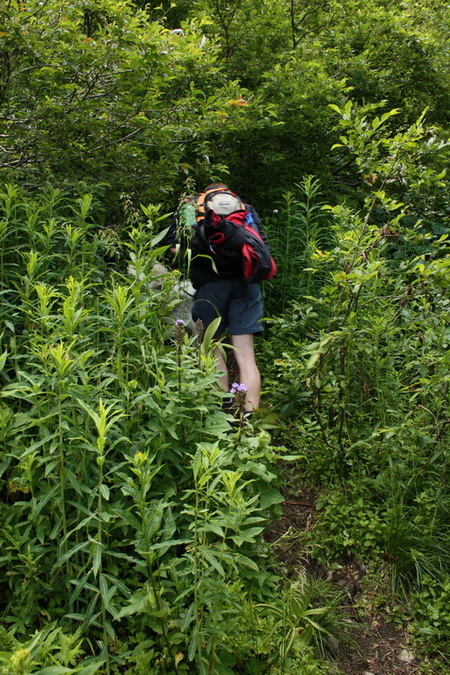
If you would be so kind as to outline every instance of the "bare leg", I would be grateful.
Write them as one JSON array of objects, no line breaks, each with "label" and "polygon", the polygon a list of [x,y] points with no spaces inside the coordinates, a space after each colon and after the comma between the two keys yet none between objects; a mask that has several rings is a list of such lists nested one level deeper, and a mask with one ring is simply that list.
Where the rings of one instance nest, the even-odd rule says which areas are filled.
[{"label": "bare leg", "polygon": [[220,376],[220,382],[222,387],[224,391],[229,392],[229,385],[227,367],[222,353],[220,349],[216,346],[215,351],[217,369],[220,371],[224,371],[224,374]]},{"label": "bare leg", "polygon": [[239,370],[240,376],[240,382],[247,387],[247,392],[245,408],[246,411],[251,411],[259,407],[261,388],[261,380],[259,371],[256,363],[254,351],[253,334],[247,334],[243,335],[231,335],[231,342],[235,349],[235,356]]}]

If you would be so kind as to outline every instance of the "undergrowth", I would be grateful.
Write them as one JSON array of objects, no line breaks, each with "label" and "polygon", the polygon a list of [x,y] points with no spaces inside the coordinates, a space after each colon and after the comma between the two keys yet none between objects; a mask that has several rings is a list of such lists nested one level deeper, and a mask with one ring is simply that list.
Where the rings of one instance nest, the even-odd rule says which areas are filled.
[{"label": "undergrowth", "polygon": [[[387,592],[409,607],[411,627],[418,647],[449,660],[444,604],[448,582],[450,539],[447,516],[450,498],[448,483],[449,441],[449,298],[448,220],[432,217],[432,200],[427,204],[426,185],[448,197],[442,171],[431,172],[426,159],[435,139],[421,118],[416,124],[391,138],[385,128],[395,111],[375,116],[375,105],[357,109],[349,102],[340,112],[341,142],[336,149],[348,155],[360,167],[365,195],[360,208],[342,203],[323,207],[332,221],[329,241],[319,248],[313,234],[303,270],[302,298],[286,292],[287,311],[270,318],[267,339],[259,348],[269,375],[266,380],[268,411],[277,439],[302,456],[296,464],[298,481],[311,483],[320,493],[316,524],[309,536],[309,554],[324,566],[339,560],[355,559],[390,572],[383,575]],[[307,205],[298,210],[299,223]],[[281,276],[279,292],[285,293]]]},{"label": "undergrowth", "polygon": [[174,287],[177,276],[171,273],[156,289],[151,270],[166,248],[161,246],[164,225],[157,208],[144,207],[140,215],[133,212],[123,230],[96,226],[95,204],[90,195],[83,195],[74,203],[53,189],[32,197],[13,184],[0,191],[1,219],[0,281],[1,287],[0,431],[3,445],[0,463],[0,600],[1,634],[0,667],[5,674],[58,673],[279,673],[304,667],[320,672],[322,654],[339,615],[331,592],[313,596],[300,572],[290,579],[280,569],[262,535],[281,500],[277,462],[285,453],[272,447],[268,433],[243,422],[232,427],[233,418],[221,411],[223,395],[218,387],[213,340],[214,326],[190,336],[183,321],[171,318],[177,297]]}]

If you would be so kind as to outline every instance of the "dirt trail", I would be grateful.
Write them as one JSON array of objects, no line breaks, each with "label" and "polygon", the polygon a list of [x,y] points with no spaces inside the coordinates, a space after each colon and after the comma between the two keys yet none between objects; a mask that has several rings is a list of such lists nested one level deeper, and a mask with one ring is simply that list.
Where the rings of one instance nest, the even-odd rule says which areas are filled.
[{"label": "dirt trail", "polygon": [[314,563],[305,552],[304,533],[314,526],[316,511],[314,506],[317,495],[307,488],[294,489],[289,485],[284,494],[283,514],[273,522],[266,538],[273,544],[277,556],[289,570],[303,568],[309,573],[328,580],[343,593],[343,601],[349,625],[345,638],[341,642],[336,635],[336,658],[330,662],[330,668],[336,668],[345,675],[431,675],[444,672],[434,670],[414,653],[406,631],[386,619],[380,609],[369,609],[365,615],[361,616],[361,607],[371,607],[370,598],[364,597],[370,593],[363,582],[366,572],[363,566],[354,561],[341,561],[337,569],[329,570]]}]

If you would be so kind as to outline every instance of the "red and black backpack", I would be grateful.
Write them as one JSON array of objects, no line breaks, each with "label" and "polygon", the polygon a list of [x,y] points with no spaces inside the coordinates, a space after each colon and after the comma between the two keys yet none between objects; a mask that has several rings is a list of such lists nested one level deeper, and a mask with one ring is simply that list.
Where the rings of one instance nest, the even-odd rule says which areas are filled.
[{"label": "red and black backpack", "polygon": [[199,195],[197,199],[197,231],[201,239],[211,255],[216,257],[218,264],[218,272],[227,271],[234,267],[247,282],[258,282],[265,279],[270,279],[276,274],[276,265],[270,253],[268,246],[258,231],[252,215],[238,195],[225,188],[212,188]]}]

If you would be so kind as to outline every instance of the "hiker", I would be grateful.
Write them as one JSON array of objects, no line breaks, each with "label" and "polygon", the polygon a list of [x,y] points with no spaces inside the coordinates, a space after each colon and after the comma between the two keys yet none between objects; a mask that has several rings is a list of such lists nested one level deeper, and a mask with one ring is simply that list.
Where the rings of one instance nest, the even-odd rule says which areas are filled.
[{"label": "hiker", "polygon": [[[242,273],[243,265],[242,256],[239,249],[239,255],[228,247],[226,238],[220,245],[211,244],[213,237],[209,239],[205,234],[206,223],[211,215],[208,211],[208,203],[213,204],[212,198],[218,195],[223,204],[237,198],[237,209],[232,213],[245,213],[247,220],[251,225],[250,240],[252,236],[258,239],[257,243],[268,252],[267,242],[260,219],[252,205],[243,203],[224,183],[212,183],[196,198],[197,222],[191,242],[192,255],[189,272],[190,279],[195,289],[192,317],[194,321],[201,319],[205,329],[219,315],[222,319],[215,337],[219,338],[228,330],[239,372],[240,383],[246,386],[245,412],[249,415],[260,406],[261,380],[254,352],[254,335],[262,332],[263,304],[259,283],[246,280]],[[220,350],[216,348],[217,369],[224,372],[219,379],[225,392],[229,391],[229,376],[224,358]],[[177,220],[176,217],[169,231],[167,242],[172,253],[176,253],[177,235]],[[220,221],[220,207],[215,206],[215,210],[211,209],[213,217]],[[268,274],[273,276],[276,269],[273,261],[269,255],[271,270]],[[226,205],[222,214],[227,212]]]}]

